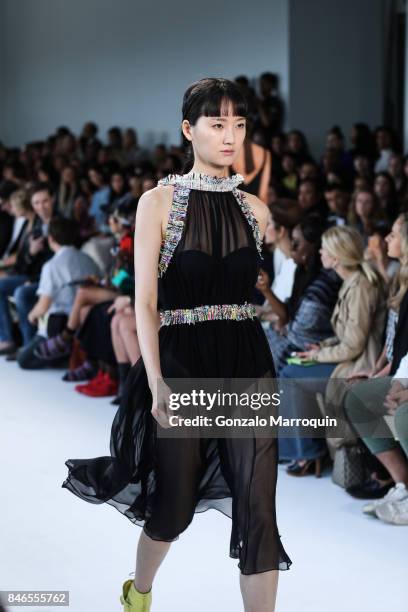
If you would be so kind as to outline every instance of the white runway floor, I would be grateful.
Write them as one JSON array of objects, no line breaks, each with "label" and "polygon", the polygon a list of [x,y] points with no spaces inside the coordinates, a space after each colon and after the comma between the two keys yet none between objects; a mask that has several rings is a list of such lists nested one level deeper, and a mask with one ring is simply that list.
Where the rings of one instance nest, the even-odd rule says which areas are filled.
[{"label": "white runway floor", "polygon": [[[121,612],[119,597],[122,583],[134,569],[135,550],[140,529],[111,506],[88,504],[61,487],[67,471],[64,462],[67,458],[79,458],[109,455],[110,428],[116,409],[108,399],[91,399],[76,393],[71,383],[61,382],[62,371],[25,372],[0,357],[1,568],[0,590],[70,590],[70,612]],[[326,476],[321,479],[310,477],[296,479],[285,475],[284,466],[280,466],[278,486],[278,523],[283,543],[294,564],[289,571],[280,573],[277,612],[406,612],[408,608],[408,527],[389,526],[361,514],[361,502],[352,499]],[[229,612],[242,610],[238,581],[237,561],[229,558],[230,519],[212,510],[195,516],[193,523],[172,547],[161,568],[154,587],[152,612]],[[45,606],[18,609],[45,611],[58,608]]]}]

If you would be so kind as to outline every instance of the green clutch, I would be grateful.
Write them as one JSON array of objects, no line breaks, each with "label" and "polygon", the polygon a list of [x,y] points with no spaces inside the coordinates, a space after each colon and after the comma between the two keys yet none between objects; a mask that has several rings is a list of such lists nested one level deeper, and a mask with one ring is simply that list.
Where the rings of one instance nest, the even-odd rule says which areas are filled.
[{"label": "green clutch", "polygon": [[290,357],[286,360],[289,365],[312,366],[320,362],[313,360],[307,360],[303,359],[300,357]]}]

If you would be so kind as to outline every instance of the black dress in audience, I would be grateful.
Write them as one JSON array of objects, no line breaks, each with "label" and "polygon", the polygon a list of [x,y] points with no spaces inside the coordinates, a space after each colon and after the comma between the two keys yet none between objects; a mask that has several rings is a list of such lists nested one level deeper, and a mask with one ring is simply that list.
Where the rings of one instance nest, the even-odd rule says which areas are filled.
[{"label": "black dress in audience", "polygon": [[[46,236],[44,234],[42,222],[40,218],[36,217],[31,231],[24,235],[22,242],[19,248],[15,264],[10,274],[24,274],[28,276],[30,280],[34,282],[39,280],[42,267],[46,261],[53,256],[53,252],[49,247]],[[44,246],[42,250],[35,255],[31,255],[29,250],[31,237],[37,238],[44,235]]]},{"label": "black dress in audience", "polygon": [[408,292],[407,290],[400,305],[397,325],[395,331],[393,347],[393,357],[389,376],[394,376],[402,359],[408,352]]},{"label": "black dress in audience", "polygon": [[0,210],[0,259],[4,255],[12,236],[13,224],[13,217],[5,211]]},{"label": "black dress in audience", "polygon": [[93,306],[81,327],[79,329],[76,336],[80,343],[82,349],[86,352],[87,358],[93,361],[115,366],[117,363],[112,343],[111,330],[110,324],[114,313],[106,312],[114,301],[110,300]]}]

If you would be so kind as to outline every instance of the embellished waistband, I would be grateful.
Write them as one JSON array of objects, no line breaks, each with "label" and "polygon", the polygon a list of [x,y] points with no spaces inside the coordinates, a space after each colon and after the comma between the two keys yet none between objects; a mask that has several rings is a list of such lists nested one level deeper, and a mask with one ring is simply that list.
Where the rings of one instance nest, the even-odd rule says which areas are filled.
[{"label": "embellished waistband", "polygon": [[194,324],[197,322],[226,319],[233,320],[241,320],[256,317],[256,310],[254,305],[247,302],[240,304],[206,305],[196,307],[189,309],[177,309],[160,311],[160,321],[162,326],[177,324]]}]

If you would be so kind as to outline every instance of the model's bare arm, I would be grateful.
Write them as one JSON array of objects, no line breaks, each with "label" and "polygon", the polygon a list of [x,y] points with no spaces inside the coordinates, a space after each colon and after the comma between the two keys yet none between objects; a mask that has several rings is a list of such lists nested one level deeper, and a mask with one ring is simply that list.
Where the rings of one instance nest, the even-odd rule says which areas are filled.
[{"label": "model's bare arm", "polygon": [[136,218],[135,229],[135,310],[138,338],[143,359],[147,374],[149,386],[152,392],[155,390],[157,378],[161,378],[162,374],[160,365],[158,336],[159,318],[157,307],[158,264],[162,237],[163,199],[162,188],[155,188],[143,194],[139,201]]}]

